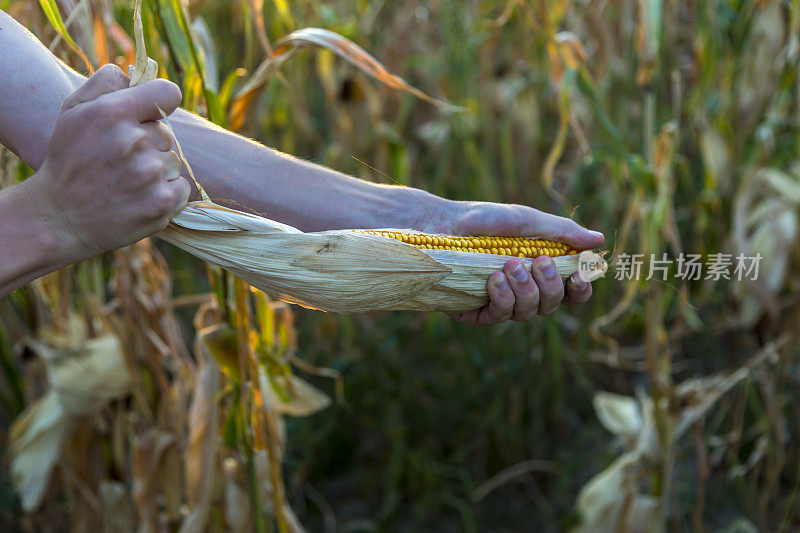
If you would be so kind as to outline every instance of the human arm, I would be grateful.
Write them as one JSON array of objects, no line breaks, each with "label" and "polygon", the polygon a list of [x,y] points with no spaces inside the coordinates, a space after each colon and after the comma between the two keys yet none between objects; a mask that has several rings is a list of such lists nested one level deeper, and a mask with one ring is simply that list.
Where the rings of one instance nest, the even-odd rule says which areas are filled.
[{"label": "human arm", "polygon": [[35,174],[23,182],[0,191],[0,297],[37,277],[111,249],[130,244],[165,227],[171,217],[186,204],[190,191],[189,183],[180,177],[180,163],[170,151],[171,140],[161,124],[154,121],[159,117],[157,105],[168,114],[180,103],[180,92],[176,85],[164,80],[156,80],[131,88],[115,87],[109,80],[109,68],[101,70],[64,100],[42,160]]},{"label": "human arm", "polygon": [[[200,182],[207,186],[213,184],[214,195],[234,202],[306,231],[343,228],[398,227],[461,233],[534,235],[562,240],[575,247],[592,248],[602,244],[602,235],[585,230],[570,220],[552,216],[527,207],[477,202],[453,202],[419,190],[372,184],[283,154],[216,127],[193,114],[178,109],[171,119],[177,136]],[[36,39],[4,13],[0,12],[0,47],[19,50],[23,53],[0,57],[0,73],[13,73],[0,75],[0,92],[15,95],[11,104],[0,102],[0,141],[10,147],[35,169],[41,163],[60,103],[84,79],[56,59]],[[527,320],[537,313],[552,313],[566,293],[560,278],[547,278],[534,270],[534,277],[518,282],[505,274],[497,273],[487,284],[492,303],[483,309],[459,316],[464,322],[479,324],[509,319]],[[566,287],[567,301],[582,302],[591,294],[591,288],[571,282]],[[502,290],[494,283],[505,280],[511,289]],[[510,261],[506,268],[508,275],[518,261]],[[119,71],[117,83],[123,83],[124,75]]]}]

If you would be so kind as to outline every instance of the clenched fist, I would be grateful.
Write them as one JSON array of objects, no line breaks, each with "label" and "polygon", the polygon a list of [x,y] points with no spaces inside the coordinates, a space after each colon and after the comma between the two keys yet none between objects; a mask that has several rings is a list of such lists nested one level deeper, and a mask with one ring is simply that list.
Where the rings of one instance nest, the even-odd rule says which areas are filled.
[{"label": "clenched fist", "polygon": [[161,117],[159,107],[169,116],[180,103],[181,93],[176,85],[166,80],[152,80],[130,88],[128,78],[116,66],[106,65],[97,71],[88,81],[65,100],[53,131],[44,162],[38,172],[22,184],[39,217],[48,222],[68,252],[65,261],[76,262],[111,249],[127,245],[164,228],[172,217],[186,205],[191,189],[187,181],[180,176],[181,165],[176,155],[171,151],[172,143],[165,126],[158,121]]}]

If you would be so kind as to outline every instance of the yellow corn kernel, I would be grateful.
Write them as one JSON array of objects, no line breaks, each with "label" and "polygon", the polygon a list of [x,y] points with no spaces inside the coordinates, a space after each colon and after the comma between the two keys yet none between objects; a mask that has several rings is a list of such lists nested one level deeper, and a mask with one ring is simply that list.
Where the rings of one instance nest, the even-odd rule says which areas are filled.
[{"label": "yellow corn kernel", "polygon": [[471,237],[427,234],[419,232],[396,232],[377,229],[370,230],[354,230],[358,232],[390,238],[418,248],[492,254],[532,258],[542,255],[553,257],[577,254],[581,252],[565,244],[555,241],[517,236],[510,237],[490,236],[479,236]]}]

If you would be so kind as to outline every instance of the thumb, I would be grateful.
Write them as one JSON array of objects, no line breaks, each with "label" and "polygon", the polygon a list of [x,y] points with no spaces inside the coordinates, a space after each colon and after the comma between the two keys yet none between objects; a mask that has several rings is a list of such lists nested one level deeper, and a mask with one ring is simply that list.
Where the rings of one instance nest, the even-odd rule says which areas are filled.
[{"label": "thumb", "polygon": [[454,229],[456,233],[464,235],[485,235],[526,236],[558,241],[580,250],[594,249],[602,245],[604,241],[603,233],[586,229],[571,219],[549,214],[527,206],[503,204],[488,204],[480,203],[477,208],[472,208],[467,215],[456,222]]},{"label": "thumb", "polygon": [[140,122],[156,121],[162,118],[160,109],[168,116],[181,104],[181,92],[177,85],[167,80],[159,78],[141,83],[133,87],[105,96],[113,105],[129,112]]},{"label": "thumb", "polygon": [[61,111],[63,112],[75,107],[80,104],[92,101],[103,95],[123,89],[127,88],[129,84],[129,79],[120,68],[112,64],[106,64],[99,69],[80,87],[64,100],[61,107]]},{"label": "thumb", "polygon": [[604,235],[600,232],[587,229],[570,219],[550,214],[537,211],[538,216],[528,224],[536,236],[548,239],[557,240],[580,250],[594,249],[602,245],[604,241]]}]

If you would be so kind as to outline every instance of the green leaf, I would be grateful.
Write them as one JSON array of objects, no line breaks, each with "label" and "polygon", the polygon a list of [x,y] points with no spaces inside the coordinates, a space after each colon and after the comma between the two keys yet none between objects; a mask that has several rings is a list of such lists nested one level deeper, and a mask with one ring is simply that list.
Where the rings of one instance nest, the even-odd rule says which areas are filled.
[{"label": "green leaf", "polygon": [[67,31],[55,0],[39,0],[40,5],[45,15],[50,23],[60,36],[74,48],[78,48],[75,42]]},{"label": "green leaf", "polygon": [[47,19],[56,31],[80,57],[85,64],[88,70],[92,73],[93,69],[91,62],[84,52],[76,43],[69,34],[60,14],[55,0],[39,0],[40,5]]},{"label": "green leaf", "polygon": [[238,68],[227,75],[222,84],[216,101],[221,113],[225,114],[232,95],[235,84],[239,79],[245,76],[247,71],[243,68]]},{"label": "green leaf", "polygon": [[240,420],[241,418],[240,390],[237,386],[233,396],[233,404],[223,427],[223,441],[228,448],[236,449],[239,441],[239,437],[242,432]]}]

